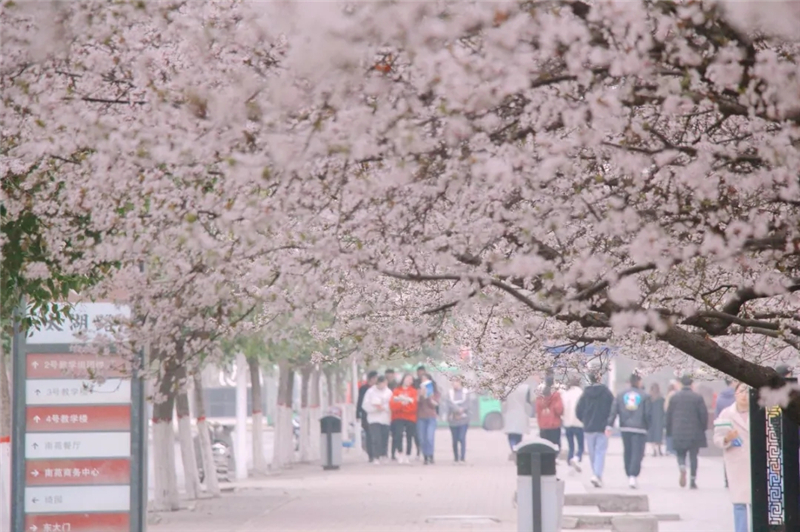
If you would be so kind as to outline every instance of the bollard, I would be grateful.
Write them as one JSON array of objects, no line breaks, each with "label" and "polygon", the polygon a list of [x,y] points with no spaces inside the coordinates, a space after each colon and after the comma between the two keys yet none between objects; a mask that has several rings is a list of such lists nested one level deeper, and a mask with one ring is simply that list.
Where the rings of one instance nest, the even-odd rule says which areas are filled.
[{"label": "bollard", "polygon": [[518,532],[560,532],[563,511],[565,482],[556,478],[556,459],[558,455],[558,447],[546,440],[538,438],[516,447]]},{"label": "bollard", "polygon": [[320,418],[321,438],[321,451],[323,470],[336,470],[340,467],[342,456],[342,422],[340,417],[330,415]]}]

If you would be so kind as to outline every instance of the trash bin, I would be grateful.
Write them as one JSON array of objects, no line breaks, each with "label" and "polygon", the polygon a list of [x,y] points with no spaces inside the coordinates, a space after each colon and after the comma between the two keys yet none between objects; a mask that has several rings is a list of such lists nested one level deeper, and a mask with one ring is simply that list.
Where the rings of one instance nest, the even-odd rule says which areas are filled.
[{"label": "trash bin", "polygon": [[558,447],[546,440],[537,438],[516,447],[518,532],[560,532],[563,511],[565,482],[556,478],[556,459],[558,455]]},{"label": "trash bin", "polygon": [[323,468],[325,470],[334,470],[339,469],[342,459],[342,422],[340,417],[329,415],[320,418],[321,436],[321,453]]}]

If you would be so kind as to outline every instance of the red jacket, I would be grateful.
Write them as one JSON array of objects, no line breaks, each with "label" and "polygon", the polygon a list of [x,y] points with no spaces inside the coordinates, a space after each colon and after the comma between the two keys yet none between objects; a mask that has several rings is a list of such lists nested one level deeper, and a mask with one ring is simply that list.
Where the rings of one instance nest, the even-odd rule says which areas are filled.
[{"label": "red jacket", "polygon": [[418,396],[418,391],[412,387],[398,387],[394,389],[390,403],[390,408],[392,416],[392,420],[405,420],[413,422],[417,422]]},{"label": "red jacket", "polygon": [[536,400],[536,409],[538,425],[540,429],[555,429],[561,427],[561,420],[564,410],[562,399],[558,391],[554,391],[549,397],[539,396]]}]

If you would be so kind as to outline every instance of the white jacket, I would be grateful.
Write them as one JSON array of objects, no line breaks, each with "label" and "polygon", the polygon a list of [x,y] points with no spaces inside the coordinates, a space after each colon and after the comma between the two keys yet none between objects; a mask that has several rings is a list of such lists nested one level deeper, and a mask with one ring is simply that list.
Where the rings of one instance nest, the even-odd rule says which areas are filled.
[{"label": "white jacket", "polygon": [[365,394],[362,407],[367,414],[367,419],[368,423],[377,423],[387,425],[391,425],[391,413],[389,405],[392,395],[392,391],[388,387],[382,390],[376,386],[372,386]]},{"label": "white jacket", "polygon": [[577,418],[576,411],[578,403],[584,391],[578,386],[573,386],[568,389],[560,392],[564,407],[564,411],[562,419],[562,425],[565,427],[583,427],[582,422]]},{"label": "white jacket", "polygon": [[528,395],[530,388],[527,383],[523,383],[508,395],[503,405],[504,428],[504,432],[508,434],[520,434],[525,435],[530,432],[530,420],[532,407],[528,401]]}]

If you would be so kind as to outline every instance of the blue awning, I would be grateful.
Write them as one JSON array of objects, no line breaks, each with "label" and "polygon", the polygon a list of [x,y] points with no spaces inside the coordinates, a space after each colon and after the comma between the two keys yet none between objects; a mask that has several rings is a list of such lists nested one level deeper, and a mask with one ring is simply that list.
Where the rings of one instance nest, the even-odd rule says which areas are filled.
[{"label": "blue awning", "polygon": [[617,350],[616,346],[607,346],[590,344],[581,347],[575,346],[563,346],[547,347],[546,351],[551,354],[570,353],[582,353],[588,356],[592,356],[596,354],[606,353],[610,355],[615,355]]}]

